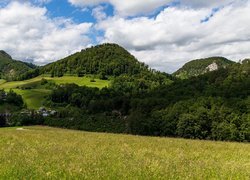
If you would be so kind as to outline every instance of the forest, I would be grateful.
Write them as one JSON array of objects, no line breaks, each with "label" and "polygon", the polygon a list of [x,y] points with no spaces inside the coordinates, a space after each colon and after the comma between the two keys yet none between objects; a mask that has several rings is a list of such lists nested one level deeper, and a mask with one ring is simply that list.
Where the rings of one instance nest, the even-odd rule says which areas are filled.
[{"label": "forest", "polygon": [[[54,116],[43,117],[33,112],[26,114],[14,113],[5,124],[14,126],[17,125],[34,125],[38,124],[73,129],[100,132],[127,133],[139,135],[177,137],[185,138],[198,139],[231,141],[250,142],[250,61],[247,59],[239,63],[233,63],[225,59],[221,58],[217,62],[218,57],[213,60],[222,65],[217,70],[204,73],[196,74],[187,78],[179,78],[174,74],[172,75],[150,69],[147,65],[139,62],[125,50],[117,45],[111,44],[106,44],[88,49],[46,66],[28,71],[25,75],[30,74],[36,76],[42,74],[50,74],[51,77],[56,76],[63,76],[69,74],[74,74],[80,77],[92,74],[102,79],[110,79],[112,83],[108,87],[100,88],[96,88],[84,86],[79,86],[73,83],[67,84],[53,85],[51,94],[47,97],[45,106],[58,111]],[[192,72],[195,67],[199,68],[204,60],[192,62]],[[21,108],[25,108],[21,102],[18,106]],[[189,71],[189,66],[185,66],[185,71]],[[46,81],[42,81],[43,85],[49,83]],[[11,104],[7,101],[2,103]],[[213,63],[212,58],[208,60]],[[225,67],[223,63],[227,64]]]},{"label": "forest", "polygon": [[[114,81],[110,88],[105,88],[100,90],[96,88],[80,87],[73,84],[57,87],[50,96],[50,101],[52,106],[65,107],[54,120],[47,121],[49,125],[88,130],[94,130],[89,127],[84,126],[94,123],[99,124],[99,131],[107,131],[137,134],[144,135],[180,137],[198,139],[241,141],[250,141],[250,100],[249,96],[250,92],[250,79],[249,75],[250,67],[249,61],[246,61],[241,64],[234,64],[226,69],[220,69],[220,70],[186,80],[179,80],[167,85],[163,84],[156,87],[144,86],[130,79]],[[131,87],[130,83],[135,85]]]}]

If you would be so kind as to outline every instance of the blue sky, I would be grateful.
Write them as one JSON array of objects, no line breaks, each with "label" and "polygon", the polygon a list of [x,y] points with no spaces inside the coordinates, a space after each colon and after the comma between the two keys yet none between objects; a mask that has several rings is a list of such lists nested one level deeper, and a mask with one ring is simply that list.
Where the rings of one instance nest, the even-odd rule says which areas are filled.
[{"label": "blue sky", "polygon": [[179,68],[186,62],[193,59],[214,56],[223,56],[236,61],[241,59],[250,57],[250,33],[249,29],[250,25],[250,4],[249,0],[212,0],[208,1],[192,0],[128,0],[124,1],[118,0],[2,0],[0,3],[0,49],[4,50],[17,59],[25,61],[29,61],[39,65],[46,64],[55,61],[87,47],[98,44],[109,42],[121,45],[134,55],[137,59],[150,65],[150,67],[167,72],[172,72]]},{"label": "blue sky", "polygon": [[66,0],[54,0],[46,4],[45,5],[49,12],[48,11],[49,16],[53,18],[57,17],[61,17],[70,18],[74,20],[74,21],[78,23],[85,22],[96,22],[95,18],[91,15],[91,9],[88,8],[84,9],[72,5]]}]

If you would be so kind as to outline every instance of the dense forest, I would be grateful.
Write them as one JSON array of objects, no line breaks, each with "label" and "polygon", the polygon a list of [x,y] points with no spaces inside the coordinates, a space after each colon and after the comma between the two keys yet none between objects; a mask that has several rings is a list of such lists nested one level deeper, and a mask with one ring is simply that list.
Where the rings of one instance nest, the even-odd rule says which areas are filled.
[{"label": "dense forest", "polygon": [[[234,63],[224,58],[211,58],[198,60],[191,62],[192,68],[189,63],[176,73],[172,75],[152,70],[146,65],[139,62],[124,49],[117,45],[113,44],[106,44],[94,47],[82,51],[59,61],[25,73],[34,76],[44,73],[53,76],[62,76],[68,74],[76,74],[81,77],[91,73],[103,79],[108,78],[112,80],[111,86],[100,89],[81,86],[74,84],[53,85],[52,92],[46,102],[46,107],[57,110],[57,113],[51,116],[45,117],[40,116],[33,112],[26,114],[17,114],[8,120],[9,124],[14,125],[24,125],[39,124],[67,128],[91,131],[137,134],[141,135],[160,136],[178,137],[199,139],[235,141],[250,141],[250,60],[245,60],[239,63]],[[193,74],[194,70],[201,67],[204,69],[215,62],[218,68],[197,74]],[[178,73],[184,70],[190,74],[184,78],[178,78]],[[44,80],[43,84],[50,83]]]},{"label": "dense forest", "polygon": [[137,75],[142,72],[149,73],[150,71],[154,72],[148,66],[140,62],[126,50],[120,46],[116,44],[104,44],[96,46],[90,48],[84,49],[80,52],[78,52],[65,58],[50,64],[37,68],[27,71],[24,73],[17,76],[16,80],[24,80],[36,77],[42,74],[48,74],[52,77],[61,77],[65,75],[77,75],[78,77],[82,77],[89,74],[98,76],[101,79],[106,79],[110,76],[115,77],[122,75]]},{"label": "dense forest", "polygon": [[132,55],[123,48],[116,44],[103,44],[97,46],[85,49],[66,58],[51,64],[45,66],[41,69],[41,73],[45,74],[48,73],[52,76],[62,76],[65,74],[77,74],[78,76],[82,76],[85,74],[93,74],[100,75],[101,77],[109,75],[114,76],[118,76],[122,74],[126,74],[131,75],[137,74],[142,71],[148,71],[148,66],[143,63],[138,62]]}]

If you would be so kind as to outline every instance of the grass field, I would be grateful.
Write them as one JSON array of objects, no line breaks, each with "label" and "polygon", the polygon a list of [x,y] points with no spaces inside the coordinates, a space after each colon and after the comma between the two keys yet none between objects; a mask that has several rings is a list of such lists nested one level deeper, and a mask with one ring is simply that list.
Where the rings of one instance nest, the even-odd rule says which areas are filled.
[{"label": "grass field", "polygon": [[26,90],[14,89],[14,91],[18,94],[20,94],[23,98],[27,106],[28,107],[34,109],[39,109],[39,107],[43,106],[43,102],[47,96],[51,93],[51,90],[41,89],[34,89]]},{"label": "grass field", "polygon": [[5,82],[4,80],[0,80],[0,89],[4,89],[8,91],[8,90],[13,89],[14,91],[22,96],[28,108],[33,109],[37,109],[42,106],[46,96],[50,94],[51,90],[45,89],[42,88],[44,87],[36,87],[33,89],[23,90],[17,88],[19,87],[30,86],[35,85],[40,83],[43,78],[48,80],[48,81],[56,83],[54,84],[59,84],[74,83],[80,86],[96,87],[99,88],[108,87],[110,82],[106,80],[95,79],[95,82],[93,82],[89,81],[93,78],[89,77],[81,77],[71,76],[57,77],[53,78],[46,76],[41,76],[28,80],[23,81]]},{"label": "grass field", "polygon": [[24,127],[24,129],[10,128],[0,129],[0,179],[103,179],[201,179],[250,179],[250,144],[186,140],[180,139],[145,137],[125,135],[120,135],[84,132],[43,127]]},{"label": "grass field", "polygon": [[87,77],[83,77],[69,76],[57,77],[53,78],[49,77],[44,77],[40,76],[35,78],[23,81],[4,82],[4,80],[0,80],[0,89],[14,89],[18,87],[18,86],[22,86],[27,84],[34,83],[38,82],[42,80],[42,78],[46,79],[49,81],[56,82],[54,83],[59,84],[74,83],[80,86],[85,86],[102,88],[108,86],[109,86],[109,81],[105,80],[95,79],[96,82],[91,82],[89,81],[93,78]]}]

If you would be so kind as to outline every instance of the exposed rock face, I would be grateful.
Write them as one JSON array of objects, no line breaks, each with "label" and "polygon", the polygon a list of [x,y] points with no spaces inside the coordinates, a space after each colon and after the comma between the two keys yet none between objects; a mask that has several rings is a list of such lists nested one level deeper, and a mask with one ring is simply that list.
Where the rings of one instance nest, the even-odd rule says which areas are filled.
[{"label": "exposed rock face", "polygon": [[210,64],[206,69],[208,72],[209,70],[209,72],[218,70],[219,66],[218,67],[217,63],[213,62],[215,63]]}]

